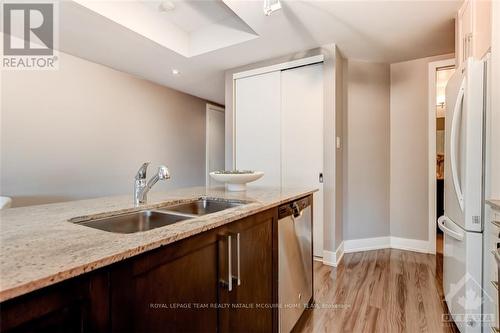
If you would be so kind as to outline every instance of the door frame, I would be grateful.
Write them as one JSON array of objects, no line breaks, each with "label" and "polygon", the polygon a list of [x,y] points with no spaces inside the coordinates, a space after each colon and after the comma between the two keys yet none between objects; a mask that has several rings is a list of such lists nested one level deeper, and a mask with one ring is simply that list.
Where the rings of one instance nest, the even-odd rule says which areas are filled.
[{"label": "door frame", "polygon": [[205,128],[205,186],[208,187],[209,185],[210,180],[209,171],[209,159],[210,157],[209,150],[210,137],[209,132],[210,134],[209,127],[209,112],[211,111],[215,111],[224,113],[225,109],[222,107],[214,104],[208,103],[206,105],[205,123],[206,121]]},{"label": "door frame", "polygon": [[431,62],[428,65],[428,138],[428,209],[428,235],[429,253],[434,254],[436,253],[436,228],[437,224],[436,207],[436,192],[437,188],[436,173],[436,91],[436,79],[435,81],[436,72],[439,68],[455,66],[455,58],[452,58],[443,60]]}]

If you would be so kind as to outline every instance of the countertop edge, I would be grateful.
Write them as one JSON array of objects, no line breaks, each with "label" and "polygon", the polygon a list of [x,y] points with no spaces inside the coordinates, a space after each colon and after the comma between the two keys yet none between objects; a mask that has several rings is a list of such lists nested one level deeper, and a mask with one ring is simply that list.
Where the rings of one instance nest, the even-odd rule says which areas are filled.
[{"label": "countertop edge", "polygon": [[492,207],[493,208],[497,210],[500,210],[500,199],[490,199],[486,200],[486,203]]},{"label": "countertop edge", "polygon": [[246,217],[272,208],[291,201],[300,198],[310,195],[318,191],[317,189],[303,192],[277,201],[270,204],[260,206],[243,213],[237,214],[231,217],[199,227],[178,236],[176,235],[138,247],[126,250],[83,265],[76,266],[42,278],[17,285],[11,288],[0,291],[0,303],[4,302],[59,283],[116,263],[139,255],[158,248],[202,233],[233,222]]}]

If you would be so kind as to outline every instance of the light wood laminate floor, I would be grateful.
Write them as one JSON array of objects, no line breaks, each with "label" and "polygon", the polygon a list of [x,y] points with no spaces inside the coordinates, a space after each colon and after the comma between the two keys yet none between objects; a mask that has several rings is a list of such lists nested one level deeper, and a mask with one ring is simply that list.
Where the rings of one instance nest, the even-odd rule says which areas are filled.
[{"label": "light wood laminate floor", "polygon": [[345,254],[343,260],[337,268],[324,265],[319,262],[314,263],[315,308],[306,311],[295,328],[294,332],[411,332],[428,332],[432,333],[447,332],[459,332],[454,325],[442,321],[442,315],[447,313],[442,287],[442,255],[437,256],[393,249],[378,250]]}]

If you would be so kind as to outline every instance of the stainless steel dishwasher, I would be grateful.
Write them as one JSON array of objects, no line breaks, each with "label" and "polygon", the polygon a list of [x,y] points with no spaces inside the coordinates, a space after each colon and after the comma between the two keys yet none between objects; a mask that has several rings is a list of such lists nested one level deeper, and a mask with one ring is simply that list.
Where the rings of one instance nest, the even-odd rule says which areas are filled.
[{"label": "stainless steel dishwasher", "polygon": [[279,259],[278,294],[280,307],[279,312],[279,331],[283,333],[291,331],[307,306],[313,295],[313,291],[312,276],[313,272],[312,245],[312,215],[310,198],[307,197],[279,207],[278,235]]}]

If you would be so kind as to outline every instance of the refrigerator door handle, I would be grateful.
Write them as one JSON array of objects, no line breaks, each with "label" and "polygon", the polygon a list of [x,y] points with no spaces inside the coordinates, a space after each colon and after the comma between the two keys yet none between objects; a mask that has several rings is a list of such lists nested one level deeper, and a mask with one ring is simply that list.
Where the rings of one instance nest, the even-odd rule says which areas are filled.
[{"label": "refrigerator door handle", "polygon": [[450,144],[450,152],[451,170],[453,182],[456,194],[460,207],[463,212],[464,208],[464,202],[463,193],[460,184],[457,169],[457,150],[458,140],[457,136],[460,116],[458,116],[460,112],[462,114],[464,98],[465,90],[465,77],[461,83],[456,102],[454,108],[451,127]]},{"label": "refrigerator door handle", "polygon": [[450,236],[459,241],[462,241],[464,237],[464,233],[455,231],[447,227],[445,222],[447,219],[447,217],[443,215],[444,216],[439,217],[438,222],[437,221],[439,229],[443,231],[446,234]]}]

